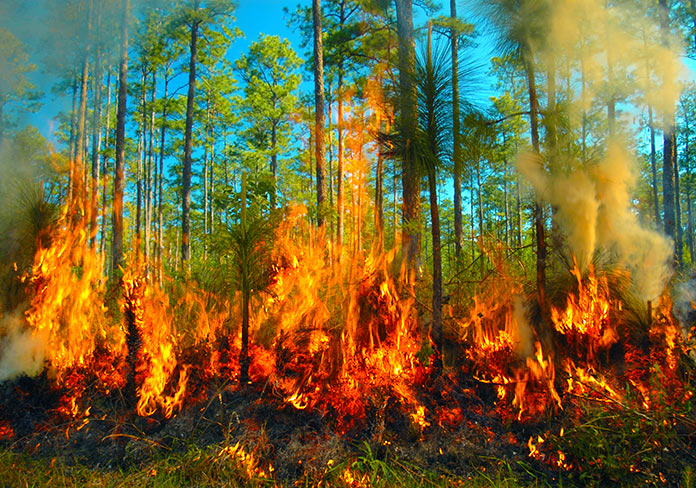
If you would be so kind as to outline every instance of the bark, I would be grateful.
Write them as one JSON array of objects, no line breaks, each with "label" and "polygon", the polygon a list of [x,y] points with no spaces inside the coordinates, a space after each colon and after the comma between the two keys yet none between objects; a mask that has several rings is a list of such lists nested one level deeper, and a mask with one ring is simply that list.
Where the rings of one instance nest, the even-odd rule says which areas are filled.
[{"label": "bark", "polygon": [[337,166],[337,234],[337,243],[339,246],[343,244],[344,226],[344,183],[343,179],[344,167],[344,150],[343,127],[343,62],[339,60],[339,67],[337,93],[337,141],[338,145]]},{"label": "bark", "polygon": [[398,52],[401,129],[403,140],[402,171],[403,219],[402,235],[403,257],[406,262],[406,267],[411,277],[415,277],[417,270],[420,251],[420,176],[414,150],[417,128],[417,96],[415,78],[415,47],[412,6],[412,0],[395,0],[397,17],[397,28],[399,39],[399,47]]},{"label": "bark", "polygon": [[694,242],[693,235],[694,229],[693,225],[692,202],[692,182],[693,184],[691,169],[690,146],[690,126],[688,118],[685,116],[685,138],[684,163],[686,174],[685,188],[687,212],[687,245],[689,252],[690,261],[693,265],[694,259]]},{"label": "bark", "polygon": [[148,146],[148,150],[146,170],[145,214],[145,239],[144,254],[148,272],[150,268],[152,229],[153,184],[154,146],[154,130],[155,118],[154,105],[156,97],[156,79],[155,70],[153,67],[152,74],[152,78],[151,97],[149,111]]},{"label": "bark", "polygon": [[384,246],[384,208],[383,181],[384,163],[381,150],[378,149],[375,176],[375,225],[377,236],[379,250],[383,252]]},{"label": "bark", "polygon": [[[461,184],[462,164],[459,101],[458,56],[458,39],[456,30],[453,28],[450,33],[452,39],[451,44],[452,68],[452,96],[453,118],[453,161],[454,167],[453,171],[454,201],[454,224],[455,246],[455,256],[460,255],[463,240],[462,221],[462,207]],[[450,12],[452,19],[456,19],[456,0],[450,0]]]},{"label": "bark", "polygon": [[675,152],[673,160],[674,162],[674,176],[675,208],[676,243],[675,256],[678,268],[681,268],[683,264],[683,233],[681,217],[681,201],[680,180],[678,158],[676,152],[676,135],[673,134],[673,144]]},{"label": "bark", "polygon": [[[545,290],[546,279],[545,275],[546,255],[545,229],[543,207],[539,202],[535,202],[535,222],[537,254],[536,261],[538,301],[541,306],[545,306],[546,295]],[[524,60],[525,74],[526,72],[530,107],[530,124],[532,144],[534,150],[537,155],[540,155],[538,125],[538,101],[535,78],[535,69],[530,55]]]},{"label": "bark", "polygon": [[518,249],[522,247],[522,215],[521,200],[519,179],[516,179],[515,183],[516,191],[516,207],[517,233],[516,237]]},{"label": "bark", "polygon": [[68,202],[72,201],[74,190],[73,188],[75,179],[75,165],[76,143],[77,122],[76,118],[77,114],[77,100],[78,86],[77,73],[74,73],[73,77],[72,94],[71,127],[70,125],[70,145],[69,152],[70,156],[69,167],[68,196]]},{"label": "bark", "polygon": [[664,219],[664,230],[667,235],[673,239],[675,238],[675,206],[674,183],[674,177],[673,173],[675,153],[673,134],[673,127],[665,130],[663,141],[663,197]]},{"label": "bark", "polygon": [[[107,220],[106,218],[107,208],[108,178],[107,179],[108,160],[106,154],[102,157],[102,192],[101,215],[101,234],[100,251],[103,255],[106,251],[106,230]],[[111,70],[109,67],[107,74],[107,90],[106,113],[106,117],[104,141],[105,148],[109,147],[110,124],[111,94]]]},{"label": "bark", "polygon": [[273,180],[273,189],[270,196],[270,201],[271,207],[275,208],[277,199],[277,127],[276,122],[273,122],[271,132],[271,147],[272,151],[271,158],[271,163],[270,163]]},{"label": "bark", "polygon": [[653,203],[655,215],[655,220],[658,226],[662,226],[662,222],[659,205],[656,163],[656,152],[655,133],[652,110],[651,106],[648,107],[649,119],[650,143],[651,152],[650,153],[652,180]]},{"label": "bark", "polygon": [[[673,168],[675,167],[676,151],[674,133],[674,115],[665,117],[663,136],[663,196],[664,218],[664,229],[666,234],[674,240],[676,236],[675,227],[675,206],[674,179]],[[669,48],[669,12],[666,0],[659,0],[661,27],[663,38],[663,45]]]},{"label": "bark", "polygon": [[135,234],[136,238],[135,243],[136,259],[139,264],[141,257],[141,243],[143,204],[143,168],[146,150],[145,131],[146,124],[145,93],[145,82],[146,78],[145,67],[143,64],[141,76],[140,109],[141,109],[138,133],[138,157],[136,175],[136,213]]},{"label": "bark", "polygon": [[326,182],[325,171],[326,173],[325,136],[325,107],[324,92],[322,26],[321,0],[313,0],[312,5],[314,37],[314,82],[315,104],[315,146],[316,168],[317,200],[317,218],[318,226],[323,227],[325,218]]},{"label": "bark", "polygon": [[[89,69],[90,43],[88,42],[83,62],[80,89],[80,98],[77,130],[77,134],[75,158],[75,177],[73,180],[73,197],[85,199],[86,195],[81,184],[76,188],[75,182],[82,182],[85,175],[84,159],[86,124],[87,98],[87,89],[89,78]],[[88,24],[88,31],[91,30],[91,1],[90,3],[90,10]],[[75,194],[77,189],[77,195]]]},{"label": "bark", "polygon": [[[484,249],[483,245],[484,235],[483,212],[482,184],[481,177],[480,160],[477,160],[476,164],[477,196],[478,209],[477,218],[478,216],[479,243],[482,251]],[[485,254],[481,252],[479,265],[480,269],[480,276],[482,280],[485,273]]]},{"label": "bark", "polygon": [[[184,156],[182,190],[182,222],[181,229],[182,233],[181,246],[181,252],[182,268],[187,271],[190,267],[190,216],[191,194],[192,159],[192,134],[196,76],[197,51],[198,47],[198,31],[200,23],[197,19],[191,21],[190,53],[188,87],[185,126]],[[194,1],[194,10],[198,12],[199,4],[199,0]]]},{"label": "bark", "polygon": [[[436,351],[434,366],[434,373],[438,375],[442,368],[443,360],[442,299],[442,266],[439,209],[437,198],[437,181],[436,166],[440,161],[432,160],[427,168],[431,222],[432,252],[433,259],[432,282],[432,314],[431,335]],[[432,34],[432,22],[428,22],[427,58],[427,73],[433,73],[431,40]],[[427,132],[432,135],[436,133],[437,128],[434,121],[434,115],[431,112],[428,123],[429,127]],[[431,141],[433,151],[435,141]]]},{"label": "bark", "polygon": [[90,207],[90,246],[92,250],[96,250],[98,225],[98,198],[100,171],[100,167],[99,154],[101,150],[101,129],[100,125],[101,115],[101,76],[100,53],[97,52],[95,58],[95,72],[93,88],[94,100],[92,127],[92,144],[91,177],[90,193],[91,197]]},{"label": "bark", "polygon": [[128,22],[129,0],[122,0],[123,9],[122,26],[121,58],[119,74],[119,88],[116,133],[116,149],[113,206],[112,225],[113,229],[112,236],[112,273],[117,273],[119,268],[123,263],[123,193],[125,180],[124,175],[125,147],[125,125],[127,94],[127,72],[128,50]]},{"label": "bark", "polygon": [[249,366],[250,362],[248,346],[249,328],[250,287],[249,278],[248,260],[246,244],[246,173],[242,173],[241,204],[241,227],[243,244],[241,247],[242,254],[240,258],[242,268],[241,272],[242,282],[242,331],[240,359],[240,385],[249,382]]},{"label": "bark", "polygon": [[158,280],[160,284],[163,282],[163,256],[164,252],[163,231],[163,181],[164,175],[163,171],[164,165],[164,160],[165,138],[167,118],[167,103],[169,78],[168,68],[165,69],[163,104],[161,121],[159,159],[159,169],[158,192],[159,197],[158,204],[158,228],[157,232],[158,252]]},{"label": "bark", "polygon": [[[334,202],[333,191],[334,193],[333,178],[333,149],[331,137],[332,131],[332,104],[331,85],[329,81],[327,96],[327,123],[328,145],[328,191],[329,207],[333,209]],[[335,230],[334,229],[334,220],[332,216],[330,220],[329,234],[333,240]]]}]

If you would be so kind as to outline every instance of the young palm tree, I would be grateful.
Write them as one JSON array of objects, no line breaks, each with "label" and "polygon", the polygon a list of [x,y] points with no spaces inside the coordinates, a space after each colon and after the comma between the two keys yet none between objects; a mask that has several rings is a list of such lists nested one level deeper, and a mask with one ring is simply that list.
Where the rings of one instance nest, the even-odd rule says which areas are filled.
[{"label": "young palm tree", "polygon": [[416,148],[416,156],[427,175],[429,192],[433,262],[432,278],[433,284],[431,337],[437,350],[436,363],[436,372],[442,365],[442,272],[439,210],[437,198],[437,169],[447,154],[446,147],[451,135],[451,81],[448,54],[446,49],[440,49],[436,54],[436,60],[433,59],[432,43],[432,22],[428,23],[428,37],[424,64],[422,58],[418,60],[417,67],[419,118],[419,124]]},{"label": "young palm tree", "polygon": [[279,210],[264,208],[265,193],[256,191],[256,198],[247,198],[247,180],[245,172],[242,177],[242,189],[239,201],[237,219],[230,219],[230,223],[226,229],[216,235],[212,245],[229,265],[211,264],[213,268],[204,270],[208,278],[218,282],[217,285],[226,288],[232,292],[240,291],[242,302],[242,342],[240,356],[240,384],[249,382],[249,325],[252,294],[262,292],[269,286],[272,275],[272,255],[275,232],[279,219]]},{"label": "young palm tree", "polygon": [[[503,54],[517,56],[521,60],[524,67],[529,97],[531,140],[534,152],[540,154],[538,123],[539,105],[536,84],[535,47],[543,44],[547,31],[549,10],[551,6],[550,0],[489,0],[480,3],[480,11],[496,31],[498,48]],[[542,307],[545,302],[545,283],[546,249],[543,207],[537,202],[535,208],[535,218],[537,253],[537,283],[539,303]]]}]

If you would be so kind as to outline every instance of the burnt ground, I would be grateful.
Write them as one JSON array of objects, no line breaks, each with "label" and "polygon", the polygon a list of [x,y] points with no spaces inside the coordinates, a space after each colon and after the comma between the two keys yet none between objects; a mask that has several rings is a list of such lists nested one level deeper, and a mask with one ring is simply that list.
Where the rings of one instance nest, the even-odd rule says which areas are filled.
[{"label": "burnt ground", "polygon": [[[170,419],[154,416],[145,418],[134,415],[117,389],[107,395],[86,391],[82,405],[89,404],[89,414],[75,420],[60,411],[63,391],[52,386],[45,374],[35,378],[24,377],[0,384],[0,417],[5,434],[0,447],[32,456],[95,469],[124,469],[141,466],[154,457],[186,450],[192,446],[241,445],[258,459],[261,466],[272,465],[277,483],[289,486],[304,479],[319,480],[331,463],[367,455],[378,460],[397,460],[437,473],[464,477],[503,464],[523,482],[556,485],[561,478],[564,486],[588,484],[633,486],[647,481],[658,486],[679,486],[686,468],[696,463],[694,418],[671,412],[659,418],[609,405],[596,406],[586,401],[570,402],[564,410],[552,409],[533,421],[517,422],[495,405],[493,387],[470,380],[452,389],[451,377],[423,386],[419,393],[427,411],[425,428],[417,424],[393,398],[380,398],[379,404],[370,399],[365,418],[357,420],[347,429],[338,425],[335,413],[306,409],[301,411],[283,401],[267,383],[241,387],[224,382],[211,383],[203,400],[185,407]],[[536,460],[529,456],[528,438],[544,437],[546,442]],[[561,447],[568,452],[560,463],[556,452]],[[563,426],[566,437],[558,437]],[[667,421],[670,428],[659,428]]]}]

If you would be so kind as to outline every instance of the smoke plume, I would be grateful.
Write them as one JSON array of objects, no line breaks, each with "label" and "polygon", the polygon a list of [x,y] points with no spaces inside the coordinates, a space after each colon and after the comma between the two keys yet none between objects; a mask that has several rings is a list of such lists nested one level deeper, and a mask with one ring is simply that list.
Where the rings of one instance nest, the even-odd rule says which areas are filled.
[{"label": "smoke plume", "polygon": [[[555,148],[547,144],[544,158],[524,152],[518,158],[518,169],[532,186],[539,201],[551,204],[554,208],[554,219],[565,234],[570,248],[582,269],[586,269],[597,249],[610,250],[622,265],[631,271],[633,292],[642,300],[653,300],[661,294],[671,273],[673,242],[660,233],[642,226],[632,204],[632,192],[637,180],[637,168],[624,142],[631,129],[630,123],[637,113],[650,107],[666,127],[673,121],[683,69],[679,43],[660,28],[659,10],[652,11],[646,6],[647,15],[639,17],[619,6],[608,7],[604,0],[569,0],[549,3],[549,28],[544,46],[533,45],[539,73],[552,73],[569,98],[563,106],[567,113],[567,130],[558,133],[573,134],[573,141],[559,140]],[[559,123],[558,115],[545,123]]]}]

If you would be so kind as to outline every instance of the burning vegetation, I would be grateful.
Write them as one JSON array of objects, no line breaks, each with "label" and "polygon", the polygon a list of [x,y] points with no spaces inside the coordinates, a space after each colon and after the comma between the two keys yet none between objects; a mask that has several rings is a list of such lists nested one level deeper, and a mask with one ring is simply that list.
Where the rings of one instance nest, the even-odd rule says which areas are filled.
[{"label": "burning vegetation", "polygon": [[[481,2],[479,11],[508,48],[493,64],[506,94],[493,98],[494,112],[459,102],[459,70],[457,42],[472,37],[473,25],[462,23],[453,0],[450,16],[427,22],[423,54],[416,57],[411,1],[396,0],[394,7],[328,1],[328,48],[322,48],[321,4],[313,2],[315,112],[298,106],[299,60],[286,40],[263,35],[236,64],[245,96],[233,97],[216,73],[214,40],[226,48],[232,40],[226,21],[234,6],[228,1],[182,3],[159,31],[162,9],[137,5],[144,50],[175,58],[186,51],[166,53],[168,41],[188,39],[188,95],[169,106],[170,65],[142,56],[140,86],[128,87],[129,0],[122,5],[120,72],[115,131],[111,127],[111,70],[104,101],[98,0],[84,4],[88,24],[81,78],[74,76],[74,112],[80,81],[80,108],[73,118],[67,155],[50,154],[52,181],[41,181],[24,203],[27,228],[0,207],[0,231],[11,238],[0,242],[0,283],[7,286],[0,309],[0,464],[14,469],[9,482],[45,468],[48,485],[55,469],[71,469],[77,484],[88,481],[80,465],[110,477],[118,470],[133,484],[292,486],[438,486],[556,484],[692,486],[695,451],[696,290],[688,278],[695,254],[691,235],[685,243],[673,209],[681,203],[676,148],[685,146],[689,230],[692,234],[689,127],[683,142],[674,136],[679,63],[663,1],[633,25],[618,21],[626,7],[595,1]],[[641,182],[629,125],[620,117],[648,104],[654,198],[634,195]],[[127,90],[138,92],[135,170],[127,166]],[[656,187],[653,110],[665,137],[662,213]],[[85,162],[87,78],[94,68],[92,169]],[[383,43],[385,47],[347,84],[345,59]],[[203,93],[196,95],[199,34],[208,71]],[[169,116],[184,128],[180,140],[166,151]],[[164,176],[182,147],[182,176],[172,183]],[[336,80],[323,81],[323,52],[337,67]],[[230,150],[226,130],[237,123],[234,113],[245,119]],[[463,222],[462,187],[470,189],[468,221]],[[443,191],[442,179],[452,171],[455,192]],[[113,159],[113,195],[107,191],[109,160]],[[299,10],[293,19],[303,26],[310,11]],[[516,186],[517,223],[509,206]],[[107,110],[102,150],[101,105]],[[192,184],[192,169],[202,169],[199,182]],[[277,157],[297,148],[295,160]],[[486,190],[500,199],[483,203]]]}]

